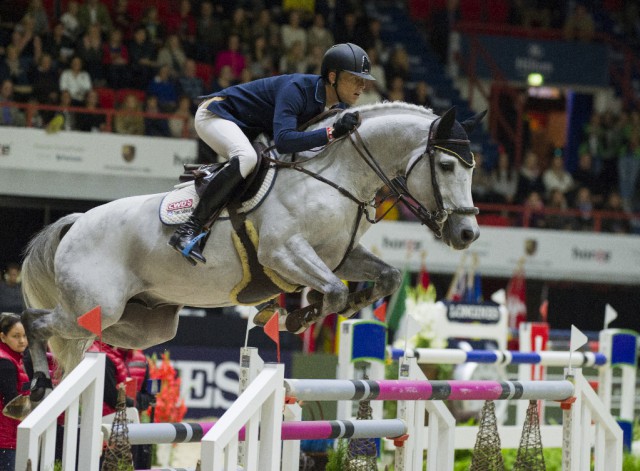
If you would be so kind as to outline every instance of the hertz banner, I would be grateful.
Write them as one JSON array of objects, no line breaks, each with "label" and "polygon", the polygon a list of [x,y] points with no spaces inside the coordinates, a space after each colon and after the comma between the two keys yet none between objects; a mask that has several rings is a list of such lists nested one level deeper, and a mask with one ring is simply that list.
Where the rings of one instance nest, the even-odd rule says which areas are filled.
[{"label": "hertz banner", "polygon": [[[544,76],[545,84],[563,85],[608,86],[608,60],[607,47],[603,44],[574,41],[550,40],[538,40],[485,35],[475,35],[482,49],[486,51],[500,71],[511,81],[524,81],[530,73],[539,73]],[[493,78],[491,67],[480,54],[475,65],[476,75],[489,79]],[[462,52],[466,58],[471,59],[471,36],[462,35]]]}]

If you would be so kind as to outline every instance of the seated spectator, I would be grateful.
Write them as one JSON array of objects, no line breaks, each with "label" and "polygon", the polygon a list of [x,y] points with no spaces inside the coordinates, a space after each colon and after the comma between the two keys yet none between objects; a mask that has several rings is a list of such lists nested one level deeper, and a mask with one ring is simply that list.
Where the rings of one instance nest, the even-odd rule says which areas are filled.
[{"label": "seated spectator", "polygon": [[157,64],[155,59],[156,57],[154,45],[147,39],[147,33],[145,27],[139,26],[134,33],[132,41],[130,41],[128,47],[130,62],[131,77],[132,77],[131,83],[134,88],[141,89],[145,89],[153,77]]},{"label": "seated spectator", "polygon": [[21,290],[20,274],[21,270],[20,265],[13,263],[9,263],[3,272],[3,278],[0,282],[0,312],[7,312],[17,314],[21,314],[25,307],[25,305]]},{"label": "seated spectator", "polygon": [[268,47],[266,36],[260,35],[255,37],[252,50],[249,57],[250,67],[252,74],[256,79],[268,77],[274,75],[276,71],[275,64],[275,58],[273,52]]},{"label": "seated spectator", "polygon": [[219,52],[216,56],[214,67],[214,74],[219,75],[221,69],[226,65],[230,66],[233,74],[234,80],[239,80],[241,72],[246,66],[246,58],[240,51],[240,43],[238,35],[230,35],[228,41],[228,49]]},{"label": "seated spectator", "polygon": [[196,34],[196,54],[197,60],[201,62],[212,63],[215,58],[217,53],[223,48],[224,42],[224,36],[221,19],[215,18],[212,1],[206,0],[200,4],[200,14],[197,21]]},{"label": "seated spectator", "polygon": [[[574,222],[572,217],[557,213],[549,213],[546,218],[546,226],[551,229],[562,230],[573,230]],[[561,190],[556,188],[556,189],[551,190],[546,208],[561,211],[566,211],[568,208],[568,204],[566,196]]]},{"label": "seated spectator", "polygon": [[228,37],[232,35],[237,35],[239,38],[242,50],[246,49],[251,43],[252,36],[248,17],[244,8],[238,6],[232,12],[230,20],[226,21],[224,25],[224,29],[225,37]]},{"label": "seated spectator", "polygon": [[632,201],[638,186],[640,171],[640,113],[635,111],[630,114],[630,118],[628,123],[624,130],[624,144],[621,150],[618,160],[618,178],[620,195],[623,201],[624,207],[630,210],[632,206]]},{"label": "seated spectator", "polygon": [[49,54],[56,63],[56,68],[61,68],[67,65],[75,50],[75,42],[64,35],[64,27],[61,23],[57,23],[54,27],[51,33],[46,36],[43,42],[43,53]]},{"label": "seated spectator", "polygon": [[172,112],[176,105],[178,97],[178,93],[176,88],[170,77],[170,69],[168,65],[164,65],[159,67],[157,74],[147,87],[147,95],[153,95],[157,97],[160,108],[163,112]]},{"label": "seated spectator", "polygon": [[475,163],[475,167],[472,174],[472,195],[474,202],[488,202],[488,195],[491,189],[491,175],[484,165],[484,158],[482,152],[474,151]]},{"label": "seated spectator", "polygon": [[279,72],[283,74],[306,73],[307,63],[302,43],[295,41],[286,54],[282,56],[279,65]]},{"label": "seated spectator", "polygon": [[[307,44],[310,46],[318,46],[323,52],[323,53],[335,44],[334,37],[330,30],[326,28],[324,15],[320,13],[316,13],[313,18],[313,23],[307,30]],[[373,68],[371,72],[374,77],[379,78],[373,74]],[[368,52],[369,57],[371,57],[369,51]],[[366,47],[363,44],[362,47]]]},{"label": "seated spectator", "polygon": [[60,91],[68,91],[75,106],[79,106],[83,104],[85,99],[86,93],[93,88],[91,78],[88,72],[83,69],[83,63],[81,57],[75,56],[71,61],[70,68],[63,71],[59,80],[59,87]]},{"label": "seated spectator", "polygon": [[161,47],[162,44],[165,38],[165,29],[159,17],[157,8],[154,5],[146,9],[140,22],[140,23],[146,30],[148,39],[153,43],[155,47]]},{"label": "seated spectator", "polygon": [[46,131],[51,134],[60,132],[61,131],[71,131],[76,130],[76,117],[74,112],[69,109],[73,106],[69,91],[62,91],[59,95],[59,102],[56,104],[58,108],[52,115],[51,119],[46,123]]},{"label": "seated spectator", "polygon": [[89,74],[92,80],[96,85],[104,83],[105,77],[103,63],[103,47],[99,25],[91,25],[77,45],[76,52],[77,57],[81,58],[85,69]]},{"label": "seated spectator", "polygon": [[29,74],[29,80],[32,85],[32,95],[41,103],[46,103],[50,94],[59,90],[58,72],[54,66],[52,58],[49,54],[45,53],[41,56],[39,63],[36,66],[32,68]]},{"label": "seated spectator", "polygon": [[564,159],[561,153],[556,153],[552,159],[550,166],[543,174],[542,178],[547,195],[550,195],[552,191],[557,189],[566,195],[573,189],[574,185],[573,177],[571,175],[564,167]]},{"label": "seated spectator", "polygon": [[275,56],[281,47],[280,32],[280,26],[276,22],[272,20],[270,9],[264,8],[259,11],[258,15],[254,15],[254,20],[252,28],[252,34],[254,38],[258,36],[265,36],[267,50],[272,52]]},{"label": "seated spectator", "polygon": [[406,98],[404,84],[404,80],[401,76],[396,76],[391,79],[389,89],[387,95],[388,101],[406,101]]},{"label": "seated spectator", "polygon": [[123,40],[126,42],[130,41],[132,37],[135,25],[135,21],[129,11],[129,5],[128,0],[117,0],[112,16],[114,29],[118,29],[122,32]]},{"label": "seated spectator", "polygon": [[170,69],[170,74],[172,78],[177,77],[182,71],[187,58],[177,35],[173,34],[168,36],[163,47],[158,51],[157,62],[158,66],[168,65]]},{"label": "seated spectator", "polygon": [[205,94],[204,85],[202,79],[196,75],[196,63],[191,59],[187,59],[184,64],[184,67],[178,79],[179,90],[181,94],[186,95],[191,100],[193,108],[197,107],[201,100],[199,97],[203,96]]},{"label": "seated spectator", "polygon": [[26,122],[24,114],[20,109],[14,106],[9,106],[8,102],[14,102],[13,91],[13,83],[10,79],[6,79],[1,82],[0,89],[0,125],[5,126],[24,126]]},{"label": "seated spectator", "polygon": [[120,134],[143,135],[145,130],[144,119],[140,113],[142,110],[141,104],[135,94],[127,94],[120,108],[120,112],[115,115],[114,120],[114,128],[115,132]]},{"label": "seated spectator", "polygon": [[[368,51],[370,57],[369,50],[375,50],[375,54],[378,60],[382,63],[386,63],[389,57],[388,42],[383,40],[381,36],[382,24],[380,20],[376,18],[371,18],[368,23],[368,27],[366,32],[360,45]],[[378,75],[374,75],[377,80]]]},{"label": "seated spectator", "polygon": [[538,160],[538,155],[532,151],[528,151],[525,156],[523,164],[519,172],[516,193],[514,198],[514,202],[521,205],[532,192],[536,192],[542,195],[546,191],[542,180]]},{"label": "seated spectator", "polygon": [[362,92],[358,101],[358,105],[381,103],[383,101],[383,97],[378,91],[376,87],[374,86],[375,82],[370,80],[365,81],[365,86]]},{"label": "seated spectator", "polygon": [[517,190],[518,176],[517,172],[512,168],[510,159],[504,147],[500,146],[498,153],[498,159],[496,167],[491,171],[491,183],[490,201],[495,203],[512,204]]},{"label": "seated spectator", "polygon": [[325,51],[324,49],[317,45],[309,45],[309,52],[306,58],[306,64],[305,73],[310,74],[317,75],[321,75],[321,66]]},{"label": "seated spectator", "polygon": [[296,10],[291,10],[289,13],[288,23],[283,25],[280,29],[281,37],[281,45],[285,54],[289,52],[296,42],[299,43],[298,47],[302,48],[302,54],[305,55],[307,48],[307,31],[302,27],[300,13]]},{"label": "seated spectator", "polygon": [[626,234],[631,232],[631,227],[629,219],[625,218],[626,212],[623,204],[623,200],[619,192],[615,191],[610,192],[602,209],[608,212],[617,213],[620,217],[619,218],[613,217],[605,217],[602,219],[601,232]]},{"label": "seated spectator", "polygon": [[27,63],[19,57],[18,49],[13,45],[11,44],[6,47],[4,60],[0,61],[0,81],[10,79],[14,85],[14,92],[17,101],[26,101],[20,97],[25,97],[32,93],[32,87],[29,80]]},{"label": "seated spectator", "polygon": [[60,18],[60,22],[64,28],[64,37],[73,44],[79,38],[82,31],[78,17],[79,11],[79,5],[77,1],[72,0],[67,3],[67,9]]},{"label": "seated spectator", "polygon": [[26,13],[32,17],[34,21],[34,33],[40,36],[44,35],[50,32],[49,17],[45,8],[44,8],[42,0],[30,0],[28,8]]},{"label": "seated spectator", "polygon": [[91,26],[98,26],[100,34],[108,34],[112,28],[112,22],[110,14],[106,5],[98,0],[85,0],[85,2],[80,6],[78,14],[78,20],[83,31],[88,31]]},{"label": "seated spectator", "polygon": [[226,65],[221,68],[219,75],[215,77],[211,85],[211,93],[215,93],[220,91],[236,83],[233,76],[233,73],[230,66]]},{"label": "seated spectator", "polygon": [[531,191],[525,198],[523,204],[524,209],[522,223],[523,227],[537,228],[539,229],[547,227],[545,217],[543,212],[544,208],[544,201],[541,192],[535,191]]},{"label": "seated spectator", "polygon": [[110,87],[115,89],[126,88],[130,87],[129,64],[129,59],[128,48],[123,42],[123,33],[118,29],[113,29],[109,34],[109,40],[103,44],[103,64],[105,68],[107,82]]},{"label": "seated spectator", "polygon": [[342,16],[342,22],[337,24],[334,33],[336,43],[352,43],[359,44],[363,36],[363,29],[358,16],[359,12],[353,11],[347,11]]},{"label": "seated spectator", "polygon": [[24,60],[29,61],[29,65],[34,62],[38,61],[42,52],[42,39],[35,31],[35,20],[28,12],[15,28],[12,37],[12,43],[17,46],[19,56],[23,58]]},{"label": "seated spectator", "polygon": [[[101,132],[106,130],[106,116],[102,113],[76,113],[76,126],[77,130],[87,132]],[[86,93],[84,108],[90,111],[100,111],[99,106],[99,97],[97,92],[93,89]]]},{"label": "seated spectator", "polygon": [[167,33],[170,35],[177,35],[180,41],[186,55],[190,58],[195,58],[196,50],[196,29],[197,27],[196,20],[191,11],[192,7],[190,0],[180,0],[178,14],[170,16],[167,20]]},{"label": "seated spectator", "polygon": [[430,88],[425,81],[419,81],[416,85],[414,89],[409,98],[409,100],[411,103],[431,109],[432,108],[431,93]]},{"label": "seated spectator", "polygon": [[582,3],[577,3],[574,8],[573,12],[567,17],[563,27],[564,35],[565,39],[569,40],[592,41],[595,31],[595,24],[592,15]]},{"label": "seated spectator", "polygon": [[584,231],[589,231],[593,230],[593,214],[594,206],[589,189],[585,187],[580,187],[577,191],[573,204],[573,208],[578,209],[580,213],[576,219],[575,230]]},{"label": "seated spectator", "polygon": [[409,77],[410,66],[408,53],[404,47],[399,44],[393,51],[385,68],[386,74],[386,81],[390,84],[394,77],[400,77],[406,81]]},{"label": "seated spectator", "polygon": [[183,95],[179,98],[177,110],[173,113],[173,117],[169,119],[169,128],[171,136],[175,138],[181,138],[186,137],[194,139],[197,138],[197,134],[195,130],[194,117],[191,107],[192,102],[189,96]]},{"label": "seated spectator", "polygon": [[[166,118],[155,116],[144,116],[144,126],[145,130],[144,133],[146,136],[169,137],[170,133],[168,123]],[[148,95],[146,98],[145,112],[155,115],[161,113],[158,104],[158,98],[153,95]]]},{"label": "seated spectator", "polygon": [[[593,163],[592,154],[587,150],[582,150],[579,155],[578,166],[573,176],[576,188],[583,187],[587,187],[590,191],[594,200],[599,205],[602,201],[603,186],[597,174],[593,169]],[[569,199],[573,199],[573,195],[571,195]]]},{"label": "seated spectator", "polygon": [[371,66],[370,74],[377,80],[371,82],[373,85],[381,95],[386,95],[387,89],[386,73],[384,68],[379,61],[377,49],[373,48],[366,49],[369,57]]}]

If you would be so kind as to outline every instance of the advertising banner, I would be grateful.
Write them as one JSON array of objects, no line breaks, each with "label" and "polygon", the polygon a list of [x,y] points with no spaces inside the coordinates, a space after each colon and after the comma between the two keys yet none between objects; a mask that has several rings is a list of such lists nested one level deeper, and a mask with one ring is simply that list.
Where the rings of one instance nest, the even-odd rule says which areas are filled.
[{"label": "advertising banner", "polygon": [[[590,42],[551,40],[539,40],[501,36],[475,35],[481,46],[493,60],[493,65],[488,64],[482,53],[478,55],[475,70],[478,76],[489,79],[493,78],[492,69],[494,63],[509,81],[525,81],[530,73],[538,73],[544,75],[544,83],[558,85],[608,86],[609,81],[608,70],[608,57],[606,45]],[[462,34],[462,54],[469,60],[471,51],[470,37]]]},{"label": "advertising banner", "polygon": [[384,260],[401,269],[407,267],[413,271],[419,271],[421,262],[421,253],[426,250],[428,270],[438,273],[453,273],[463,257],[478,256],[478,269],[483,276],[511,277],[519,259],[525,257],[525,269],[527,278],[629,284],[640,283],[640,241],[637,236],[533,229],[482,227],[479,239],[464,252],[451,249],[424,227],[414,223],[384,221],[373,226],[361,241],[364,246],[378,254]]}]

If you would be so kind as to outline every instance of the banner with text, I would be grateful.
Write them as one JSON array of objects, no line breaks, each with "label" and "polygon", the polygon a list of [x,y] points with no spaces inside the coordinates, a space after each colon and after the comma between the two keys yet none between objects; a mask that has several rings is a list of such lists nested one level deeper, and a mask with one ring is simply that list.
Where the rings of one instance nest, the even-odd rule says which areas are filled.
[{"label": "banner with text", "polygon": [[[475,67],[476,75],[485,78],[493,78],[492,70],[495,65],[509,81],[525,81],[530,73],[539,73],[544,76],[545,84],[555,84],[593,86],[608,86],[609,81],[608,68],[608,57],[606,45],[590,42],[527,39],[502,36],[476,35],[481,47],[488,53],[492,63],[488,64],[483,54],[479,54]],[[462,54],[470,59],[471,37],[462,34]]]},{"label": "banner with text", "polygon": [[414,223],[384,221],[373,226],[362,239],[363,245],[378,254],[384,260],[401,269],[406,266],[415,272],[420,269],[422,251],[426,251],[428,270],[438,273],[453,273],[464,255],[477,254],[479,264],[478,269],[482,275],[504,277],[511,277],[520,257],[526,257],[525,269],[528,278],[628,284],[640,283],[640,240],[639,236],[514,228],[481,227],[481,237],[464,252],[451,249],[424,227]]}]

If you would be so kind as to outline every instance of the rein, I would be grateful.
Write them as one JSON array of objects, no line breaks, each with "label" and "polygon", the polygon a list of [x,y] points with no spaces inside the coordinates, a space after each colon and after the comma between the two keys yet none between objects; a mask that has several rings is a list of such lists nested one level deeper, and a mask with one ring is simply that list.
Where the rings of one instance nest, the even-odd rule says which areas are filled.
[{"label": "rein", "polygon": [[[355,202],[359,206],[349,245],[342,259],[334,271],[338,270],[353,248],[358,228],[363,215],[372,224],[378,223],[399,201],[417,217],[420,222],[430,228],[437,238],[441,238],[444,225],[451,214],[476,215],[480,212],[477,207],[461,207],[445,208],[437,179],[435,168],[435,159],[436,149],[455,155],[445,147],[449,145],[469,145],[471,141],[463,139],[432,139],[436,132],[440,117],[431,123],[429,133],[429,138],[425,151],[411,165],[407,171],[404,179],[390,179],[385,173],[366,145],[357,128],[348,134],[349,140],[359,155],[378,177],[391,191],[391,197],[395,198],[393,205],[381,216],[372,218],[367,211],[368,207],[376,207],[373,203],[361,201],[345,188],[315,172],[309,170],[301,165],[315,157],[310,157],[304,160],[285,162],[272,158],[269,154],[276,146],[271,146],[263,151],[263,159],[280,168],[289,168],[305,174],[334,188],[342,195]],[[422,160],[425,156],[429,157],[431,180],[436,207],[436,211],[430,211],[412,196],[406,184],[406,180],[418,162]],[[326,145],[324,149],[338,141],[334,140]]]}]

